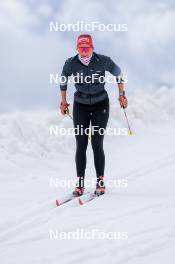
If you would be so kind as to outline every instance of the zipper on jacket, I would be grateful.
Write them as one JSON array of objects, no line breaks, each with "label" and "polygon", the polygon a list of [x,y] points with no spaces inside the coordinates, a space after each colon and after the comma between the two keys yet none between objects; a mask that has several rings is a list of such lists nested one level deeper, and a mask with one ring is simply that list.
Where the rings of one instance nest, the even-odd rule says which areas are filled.
[{"label": "zipper on jacket", "polygon": [[[88,90],[90,102],[90,106],[91,104],[91,96],[89,86],[89,82],[88,84]],[[89,77],[89,64],[87,67],[88,75]]]}]

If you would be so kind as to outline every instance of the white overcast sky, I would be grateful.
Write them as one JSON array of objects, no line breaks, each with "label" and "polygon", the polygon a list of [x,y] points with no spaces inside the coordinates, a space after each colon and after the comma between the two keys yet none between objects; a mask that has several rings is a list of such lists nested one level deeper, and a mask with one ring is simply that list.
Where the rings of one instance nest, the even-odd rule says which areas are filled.
[{"label": "white overcast sky", "polygon": [[[52,0],[0,0],[0,100],[0,111],[30,110],[41,109],[56,109],[58,104],[59,86],[54,86],[49,84],[49,73],[52,72],[60,74],[64,61],[75,54],[75,41],[80,32],[49,32],[49,21],[58,21],[58,23],[75,23],[79,20],[85,23],[96,21],[106,24],[111,23],[128,25],[128,32],[90,32],[93,37],[96,52],[110,56],[122,69],[128,77],[128,83],[126,89],[130,95],[135,90],[142,89],[149,90],[158,88],[163,82],[173,86],[175,79],[174,61],[175,55],[174,47],[175,39],[175,33],[174,29],[175,21],[175,6],[174,1],[128,0],[113,0],[103,1],[91,0],[87,1],[77,0],[66,0],[62,1]],[[72,95],[73,87],[69,87],[69,99]]]}]

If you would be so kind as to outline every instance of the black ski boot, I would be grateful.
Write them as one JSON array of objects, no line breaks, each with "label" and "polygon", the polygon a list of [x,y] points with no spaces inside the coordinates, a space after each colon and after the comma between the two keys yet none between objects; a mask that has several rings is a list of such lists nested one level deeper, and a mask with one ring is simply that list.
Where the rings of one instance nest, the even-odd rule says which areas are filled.
[{"label": "black ski boot", "polygon": [[72,194],[73,194],[74,197],[77,197],[83,195],[84,191],[84,177],[79,177],[78,175],[77,179],[78,177],[78,181],[76,185],[75,189]]},{"label": "black ski boot", "polygon": [[96,196],[99,196],[104,194],[105,192],[104,177],[105,176],[98,176],[97,179],[96,189],[94,193]]}]

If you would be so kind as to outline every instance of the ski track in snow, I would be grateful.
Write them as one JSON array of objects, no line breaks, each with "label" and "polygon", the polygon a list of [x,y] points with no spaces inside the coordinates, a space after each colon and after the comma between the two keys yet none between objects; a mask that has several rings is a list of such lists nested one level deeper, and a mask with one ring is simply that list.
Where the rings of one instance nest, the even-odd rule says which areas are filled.
[{"label": "ski track in snow", "polygon": [[[73,137],[65,138],[48,136],[48,127],[53,124],[66,127],[71,126],[71,120],[59,116],[55,113],[26,113],[4,114],[0,116],[0,138],[1,178],[0,203],[2,216],[0,220],[0,264],[20,264],[24,263],[41,264],[54,264],[58,263],[65,264],[82,262],[86,264],[99,263],[124,264],[157,264],[172,263],[175,256],[175,195],[174,188],[175,162],[174,139],[175,126],[174,122],[175,112],[175,107],[169,106],[169,98],[175,98],[175,91],[162,88],[151,96],[136,96],[132,98],[128,114],[134,133],[133,137],[106,137],[105,141],[106,155],[106,174],[109,179],[128,179],[128,188],[109,188],[105,196],[100,197],[80,207],[76,199],[60,207],[55,207],[55,199],[69,193],[72,189],[54,188],[49,188],[49,177],[59,177],[59,179],[68,179],[75,176],[74,158],[75,143]],[[105,231],[128,232],[128,240],[101,240],[97,239],[91,240],[49,240],[49,230],[74,231],[81,228],[88,232],[94,229]],[[109,125],[114,126],[123,125],[124,119],[120,109],[112,104]],[[94,173],[92,151],[88,146],[87,177],[91,177]],[[150,110],[154,112],[153,116]]]}]

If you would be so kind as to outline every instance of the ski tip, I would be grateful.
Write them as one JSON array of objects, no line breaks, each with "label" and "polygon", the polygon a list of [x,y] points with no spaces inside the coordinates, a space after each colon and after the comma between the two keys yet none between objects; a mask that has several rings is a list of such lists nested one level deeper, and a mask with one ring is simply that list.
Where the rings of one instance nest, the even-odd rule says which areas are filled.
[{"label": "ski tip", "polygon": [[58,200],[56,200],[56,205],[57,207],[61,205],[60,204]]},{"label": "ski tip", "polygon": [[82,200],[80,199],[82,198],[78,198],[79,205],[83,205],[84,204]]}]

